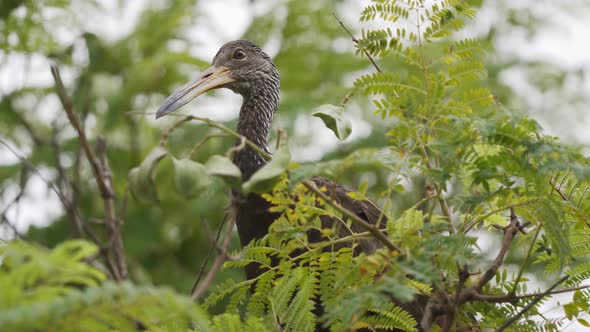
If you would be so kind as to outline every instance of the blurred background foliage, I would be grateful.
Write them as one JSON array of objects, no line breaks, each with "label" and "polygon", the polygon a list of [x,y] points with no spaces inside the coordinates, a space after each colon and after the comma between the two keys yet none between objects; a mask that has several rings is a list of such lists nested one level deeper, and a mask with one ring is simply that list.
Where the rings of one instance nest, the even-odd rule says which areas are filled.
[{"label": "blurred background foliage", "polygon": [[[0,109],[0,136],[33,164],[43,176],[69,195],[79,208],[86,223],[103,217],[103,207],[85,159],[81,157],[78,140],[61,109],[50,80],[48,63],[55,62],[60,66],[76,110],[83,120],[92,142],[99,135],[106,137],[114,183],[124,220],[123,232],[131,279],[140,284],[168,285],[182,293],[188,293],[206,253],[211,246],[205,224],[212,230],[216,229],[229,202],[227,191],[217,183],[195,200],[187,200],[174,192],[172,164],[168,158],[158,169],[156,180],[160,201],[158,205],[144,205],[128,195],[127,175],[159,141],[163,132],[174,120],[153,121],[153,115],[131,114],[135,112],[152,112],[173,89],[207,67],[212,58],[196,50],[206,47],[216,49],[227,39],[225,34],[208,27],[209,40],[194,38],[195,26],[209,25],[205,1],[183,0],[147,0],[137,8],[138,20],[128,31],[114,38],[85,29],[85,19],[97,12],[104,16],[107,9],[101,1],[51,0],[2,0],[0,4],[0,69],[2,73]],[[372,112],[374,108],[366,97],[352,96],[346,107],[347,114],[353,121],[353,137],[338,145],[319,121],[309,116],[314,108],[324,103],[339,104],[352,90],[353,78],[372,69],[367,59],[353,54],[353,43],[331,15],[331,10],[341,16],[354,33],[360,36],[357,14],[361,6],[354,1],[322,0],[245,1],[247,25],[242,37],[253,41],[270,51],[281,74],[281,102],[273,127],[286,129],[296,159],[303,161],[342,159],[360,148],[382,148],[388,145],[385,133],[391,126],[391,119],[383,120]],[[476,30],[479,41],[489,53],[487,66],[489,78],[485,81],[500,102],[520,110],[538,111],[548,124],[566,114],[554,112],[560,106],[545,97],[543,103],[532,103],[503,78],[508,73],[518,72],[535,92],[548,96],[558,96],[574,115],[589,102],[583,90],[566,88],[587,79],[587,73],[575,67],[564,69],[554,63],[494,52],[500,37],[507,31],[523,31],[532,37],[545,20],[535,17],[535,10],[526,7],[516,8],[494,1],[468,1],[476,7],[494,8],[500,21]],[[73,236],[67,213],[59,213],[41,226],[11,228],[9,216],[16,216],[17,205],[39,185],[36,173],[2,149],[0,171],[0,192],[4,214],[2,235],[6,238],[18,235],[51,248]],[[193,103],[183,112],[223,118],[231,129],[236,123],[238,98],[226,92],[215,92],[202,103]],[[168,148],[177,157],[186,156],[197,142],[212,130],[204,124],[189,123],[174,131],[168,142]],[[355,187],[367,180],[369,191],[377,200],[386,186],[385,173],[372,170],[348,171],[336,175],[339,182]],[[224,153],[233,143],[232,138],[209,139],[193,158],[204,163],[211,155]],[[397,198],[395,210],[402,211],[423,195],[424,185],[418,182]],[[384,69],[395,71],[400,60],[386,56],[378,61]],[[217,278],[241,277],[237,270],[223,270]],[[45,184],[49,204],[60,204]],[[17,79],[18,75],[39,75],[41,79]],[[114,8],[126,8],[127,1],[118,1]],[[34,209],[34,205],[24,203],[21,209]],[[572,6],[588,7],[581,1]],[[19,67],[13,67],[17,56]]]}]

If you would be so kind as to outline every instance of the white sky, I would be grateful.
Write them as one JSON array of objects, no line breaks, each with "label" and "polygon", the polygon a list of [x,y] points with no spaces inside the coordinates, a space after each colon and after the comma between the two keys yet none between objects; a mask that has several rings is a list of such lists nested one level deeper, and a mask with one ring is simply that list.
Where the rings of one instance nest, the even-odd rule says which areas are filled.
[{"label": "white sky", "polygon": [[[583,0],[552,1],[548,0],[502,1],[488,0],[480,11],[473,31],[486,32],[494,22],[501,20],[497,9],[499,2],[502,7],[517,8],[532,8],[534,16],[546,19],[548,24],[541,25],[532,39],[524,30],[499,31],[497,48],[501,57],[516,57],[527,60],[537,60],[553,64],[567,71],[581,70],[585,73],[583,81],[569,81],[573,94],[581,93],[584,99],[575,107],[562,103],[559,96],[542,94],[537,91],[518,68],[506,71],[501,77],[504,82],[513,87],[523,95],[533,113],[560,112],[562,121],[554,121],[555,117],[536,117],[548,132],[572,142],[590,146],[590,112],[581,112],[580,107],[590,106],[590,45],[588,35],[590,28],[590,5],[582,6]],[[226,0],[222,1],[199,1],[203,20],[196,22],[189,36],[198,47],[190,48],[193,55],[207,59],[212,58],[220,45],[229,40],[239,38],[247,28],[254,14],[261,14],[267,9],[270,2],[257,0],[252,7],[249,0]],[[91,12],[80,15],[84,30],[115,40],[124,36],[133,29],[145,0],[124,1],[112,0],[100,0],[104,13]],[[29,60],[27,72],[25,59],[19,55],[7,56],[0,51],[0,58],[5,62],[0,68],[0,94],[27,86],[47,86],[52,84],[48,61],[41,55],[34,56]],[[23,232],[30,224],[41,225],[62,214],[57,198],[49,191],[41,179],[33,177],[27,188],[28,192],[19,209],[11,209],[8,216]],[[221,98],[210,97],[199,100],[199,110],[216,108],[237,109],[241,99],[228,91],[220,93]],[[312,125],[302,120],[295,127],[297,131],[313,134],[322,133],[325,129],[319,120],[310,120]],[[337,142],[332,135],[314,141],[324,143],[312,155],[312,159],[317,159],[324,153],[336,146]],[[65,27],[56,26],[53,30],[62,42],[71,43],[80,33]],[[344,16],[351,16],[348,22],[354,22],[356,13],[368,0],[348,2]],[[352,138],[367,135],[370,131],[369,125],[356,120]],[[18,193],[17,188],[7,188],[0,199],[0,210]],[[0,145],[0,164],[14,163],[17,159]],[[219,112],[204,114],[218,120],[224,120],[237,116],[237,112],[220,117]],[[559,314],[560,310],[555,310],[556,302],[544,305],[549,315]],[[73,73],[62,71],[66,83],[73,78]],[[72,1],[85,13],[85,1]],[[572,325],[566,331],[580,331],[582,326]],[[270,55],[276,52],[277,45],[268,45]],[[49,100],[55,110],[60,109],[57,100]],[[49,119],[54,116],[49,113],[40,115]],[[294,147],[294,155],[304,155]],[[47,178],[52,176],[45,170],[41,170]],[[481,243],[483,249],[490,243]],[[118,7],[119,2],[123,4],[123,8]],[[568,294],[560,298],[569,298]]]}]

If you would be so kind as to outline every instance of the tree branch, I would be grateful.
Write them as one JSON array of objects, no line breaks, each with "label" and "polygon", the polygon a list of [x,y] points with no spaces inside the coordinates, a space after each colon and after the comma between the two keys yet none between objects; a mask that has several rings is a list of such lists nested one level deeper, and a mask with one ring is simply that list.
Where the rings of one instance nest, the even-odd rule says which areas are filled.
[{"label": "tree branch", "polygon": [[[212,245],[207,255],[200,268],[199,272],[190,292],[191,295],[195,293],[196,288],[200,282],[203,275],[208,262],[213,252],[217,247],[217,243],[220,237],[222,229],[229,214],[229,211],[225,211],[222,221],[220,224],[215,238],[210,238]],[[206,223],[204,223],[203,226],[208,227]]]},{"label": "tree branch", "polygon": [[212,283],[214,281],[215,277],[228,257],[227,253],[236,219],[235,209],[230,217],[230,221],[226,230],[224,240],[221,247],[216,249],[220,250],[219,251],[209,271],[203,281],[198,287],[192,294],[192,300],[198,300],[202,296]]},{"label": "tree branch", "polygon": [[93,152],[90,147],[85,133],[73,109],[73,105],[71,100],[67,95],[57,65],[51,65],[51,70],[56,86],[57,93],[68,118],[68,119],[76,131],[80,142],[83,148],[91,167],[101,194],[105,198],[111,198],[113,194],[107,184],[103,173]]},{"label": "tree branch", "polygon": [[382,72],[381,70],[372,57],[370,53],[366,50],[359,44],[359,40],[348,30],[344,24],[337,16],[333,11],[332,14],[345,31],[348,33],[352,40],[362,51],[368,58],[376,70],[380,73]]},{"label": "tree branch", "polygon": [[494,332],[500,332],[506,329],[506,328],[517,320],[525,313],[537,304],[541,299],[549,294],[555,288],[560,284],[567,280],[570,276],[564,276],[550,287],[547,291],[544,292],[539,295],[519,311],[516,315],[505,322]]},{"label": "tree branch", "polygon": [[420,332],[430,332],[432,329],[432,325],[436,319],[436,317],[440,314],[441,308],[434,298],[431,297],[428,301],[424,310],[424,313],[420,322],[419,329]]},{"label": "tree branch", "polygon": [[107,216],[105,221],[107,233],[111,245],[111,249],[119,274],[120,280],[125,280],[128,274],[125,256],[123,241],[121,231],[121,222],[117,215],[116,210],[114,190],[112,188],[112,175],[106,154],[106,142],[103,138],[99,138],[97,142],[97,152],[101,169],[107,187],[112,196],[103,198],[104,205]]},{"label": "tree branch", "polygon": [[498,270],[501,266],[513,240],[514,236],[518,233],[521,227],[518,217],[515,215],[513,207],[511,209],[510,224],[504,228],[504,236],[502,246],[493,263],[485,272],[476,283],[473,287],[473,290],[479,293],[484,286],[492,279],[494,278]]},{"label": "tree branch", "polygon": [[[54,182],[50,181],[44,177],[34,164],[24,157],[20,155],[7,143],[0,139],[0,144],[5,146],[8,150],[22,162],[24,166],[33,171],[56,195],[62,204],[67,213],[73,213],[76,219],[81,220],[81,218],[77,210],[70,200],[68,200]],[[97,236],[87,224],[88,223],[80,222],[85,232],[97,246],[101,247],[101,252],[104,254],[101,243]],[[114,267],[111,263],[106,254],[104,256],[107,267],[112,275],[114,272]]]},{"label": "tree branch", "polygon": [[[503,263],[506,255],[515,236],[518,232],[523,230],[523,225],[521,225],[518,218],[515,214],[513,208],[511,208],[510,224],[502,228],[504,232],[502,246],[493,263],[483,274],[472,287],[463,290],[457,300],[459,305],[467,301],[476,299],[480,300],[487,296],[481,294],[481,290],[488,282],[494,278],[498,270]],[[510,302],[507,297],[505,301],[501,302]]]},{"label": "tree branch", "polygon": [[355,214],[351,212],[343,207],[337,202],[332,199],[326,195],[320,190],[317,187],[314,183],[308,180],[303,182],[303,185],[323,200],[329,205],[341,212],[352,222],[358,225],[364,229],[370,232],[375,238],[389,249],[389,250],[394,251],[401,252],[401,249],[388,239],[386,235],[378,228],[374,225],[368,223],[360,218]]},{"label": "tree branch", "polygon": [[58,173],[58,177],[57,185],[62,193],[67,202],[61,202],[69,219],[74,227],[74,237],[78,238],[82,237],[84,232],[82,222],[80,217],[76,211],[76,206],[73,202],[73,197],[72,193],[68,188],[68,182],[66,172],[61,161],[62,149],[57,139],[57,132],[54,132],[51,140],[51,144],[53,148],[56,167]]},{"label": "tree branch", "polygon": [[[98,149],[100,160],[94,155],[82,126],[76,114],[73,109],[72,101],[66,93],[57,65],[51,65],[51,72],[55,82],[57,93],[68,118],[71,124],[76,131],[81,145],[91,167],[102,198],[106,216],[107,233],[109,237],[109,244],[107,249],[111,254],[116,268],[112,272],[113,278],[118,281],[125,280],[128,274],[124,255],[123,242],[120,230],[120,221],[117,216],[116,212],[115,195],[112,185],[111,173],[106,158],[106,143],[103,139],[98,141]],[[110,258],[111,257],[106,259],[108,265]]]},{"label": "tree branch", "polygon": [[[243,136],[231,129],[217,122],[207,118],[190,115],[174,114],[166,114],[169,116],[183,117],[183,119],[178,122],[185,122],[193,120],[204,122],[210,126],[219,129],[228,134],[235,137],[237,139],[242,140]],[[251,141],[246,139],[246,145],[259,154],[266,160],[271,160],[272,156],[264,151],[257,145]],[[125,114],[134,115],[155,115],[155,112],[128,112]]]},{"label": "tree branch", "polygon": [[590,285],[584,285],[578,287],[547,291],[544,292],[530,293],[518,295],[512,293],[500,295],[474,294],[472,297],[474,300],[486,302],[499,303],[503,303],[507,302],[510,303],[514,303],[522,299],[526,299],[526,298],[550,295],[567,293],[590,288]]}]

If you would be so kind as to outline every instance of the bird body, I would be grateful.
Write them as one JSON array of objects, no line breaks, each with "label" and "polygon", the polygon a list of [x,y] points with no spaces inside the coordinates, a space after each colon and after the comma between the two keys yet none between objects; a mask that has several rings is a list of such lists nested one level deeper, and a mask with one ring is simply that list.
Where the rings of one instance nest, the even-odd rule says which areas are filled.
[{"label": "bird body", "polygon": [[[225,43],[215,56],[211,67],[170,95],[163,103],[157,112],[156,119],[179,108],[206,91],[217,88],[227,88],[241,95],[243,99],[237,126],[237,132],[255,144],[263,151],[270,154],[267,142],[273,116],[278,106],[280,81],[278,71],[268,55],[253,43],[245,40],[239,40]],[[259,195],[252,193],[245,196],[237,192],[233,192],[233,202],[237,210],[236,222],[241,245],[245,246],[253,240],[264,237],[268,232],[270,224],[280,215],[269,211],[271,204]],[[326,194],[345,208],[371,224],[376,224],[383,215],[374,202],[356,200],[346,195],[352,190],[321,177],[314,177],[310,180],[319,188],[326,188]],[[247,180],[259,169],[267,163],[266,159],[255,150],[246,146],[234,155],[233,161],[242,173],[243,181]],[[339,236],[346,236],[363,230],[353,223],[350,228],[337,226],[333,217],[321,216],[322,227],[326,228],[336,226]],[[372,253],[380,246],[374,241],[363,239],[355,249],[356,252]],[[246,267],[247,278],[254,278],[262,272],[258,267],[251,264]],[[322,240],[319,231],[308,232],[309,241],[314,242]],[[348,244],[340,243],[334,250]]]}]

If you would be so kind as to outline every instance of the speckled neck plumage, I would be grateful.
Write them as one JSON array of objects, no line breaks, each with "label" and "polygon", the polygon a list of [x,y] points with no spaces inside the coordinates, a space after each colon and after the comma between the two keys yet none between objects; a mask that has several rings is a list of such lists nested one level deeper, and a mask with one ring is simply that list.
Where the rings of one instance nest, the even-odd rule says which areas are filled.
[{"label": "speckled neck plumage", "polygon": [[[240,111],[237,129],[238,133],[254,143],[267,153],[271,154],[267,144],[270,129],[274,113],[278,107],[279,97],[279,77],[268,76],[252,85],[247,93],[243,95],[244,100]],[[253,173],[266,164],[265,159],[258,153],[247,146],[234,155],[234,163],[240,168],[242,175],[244,181],[250,178]]]}]

